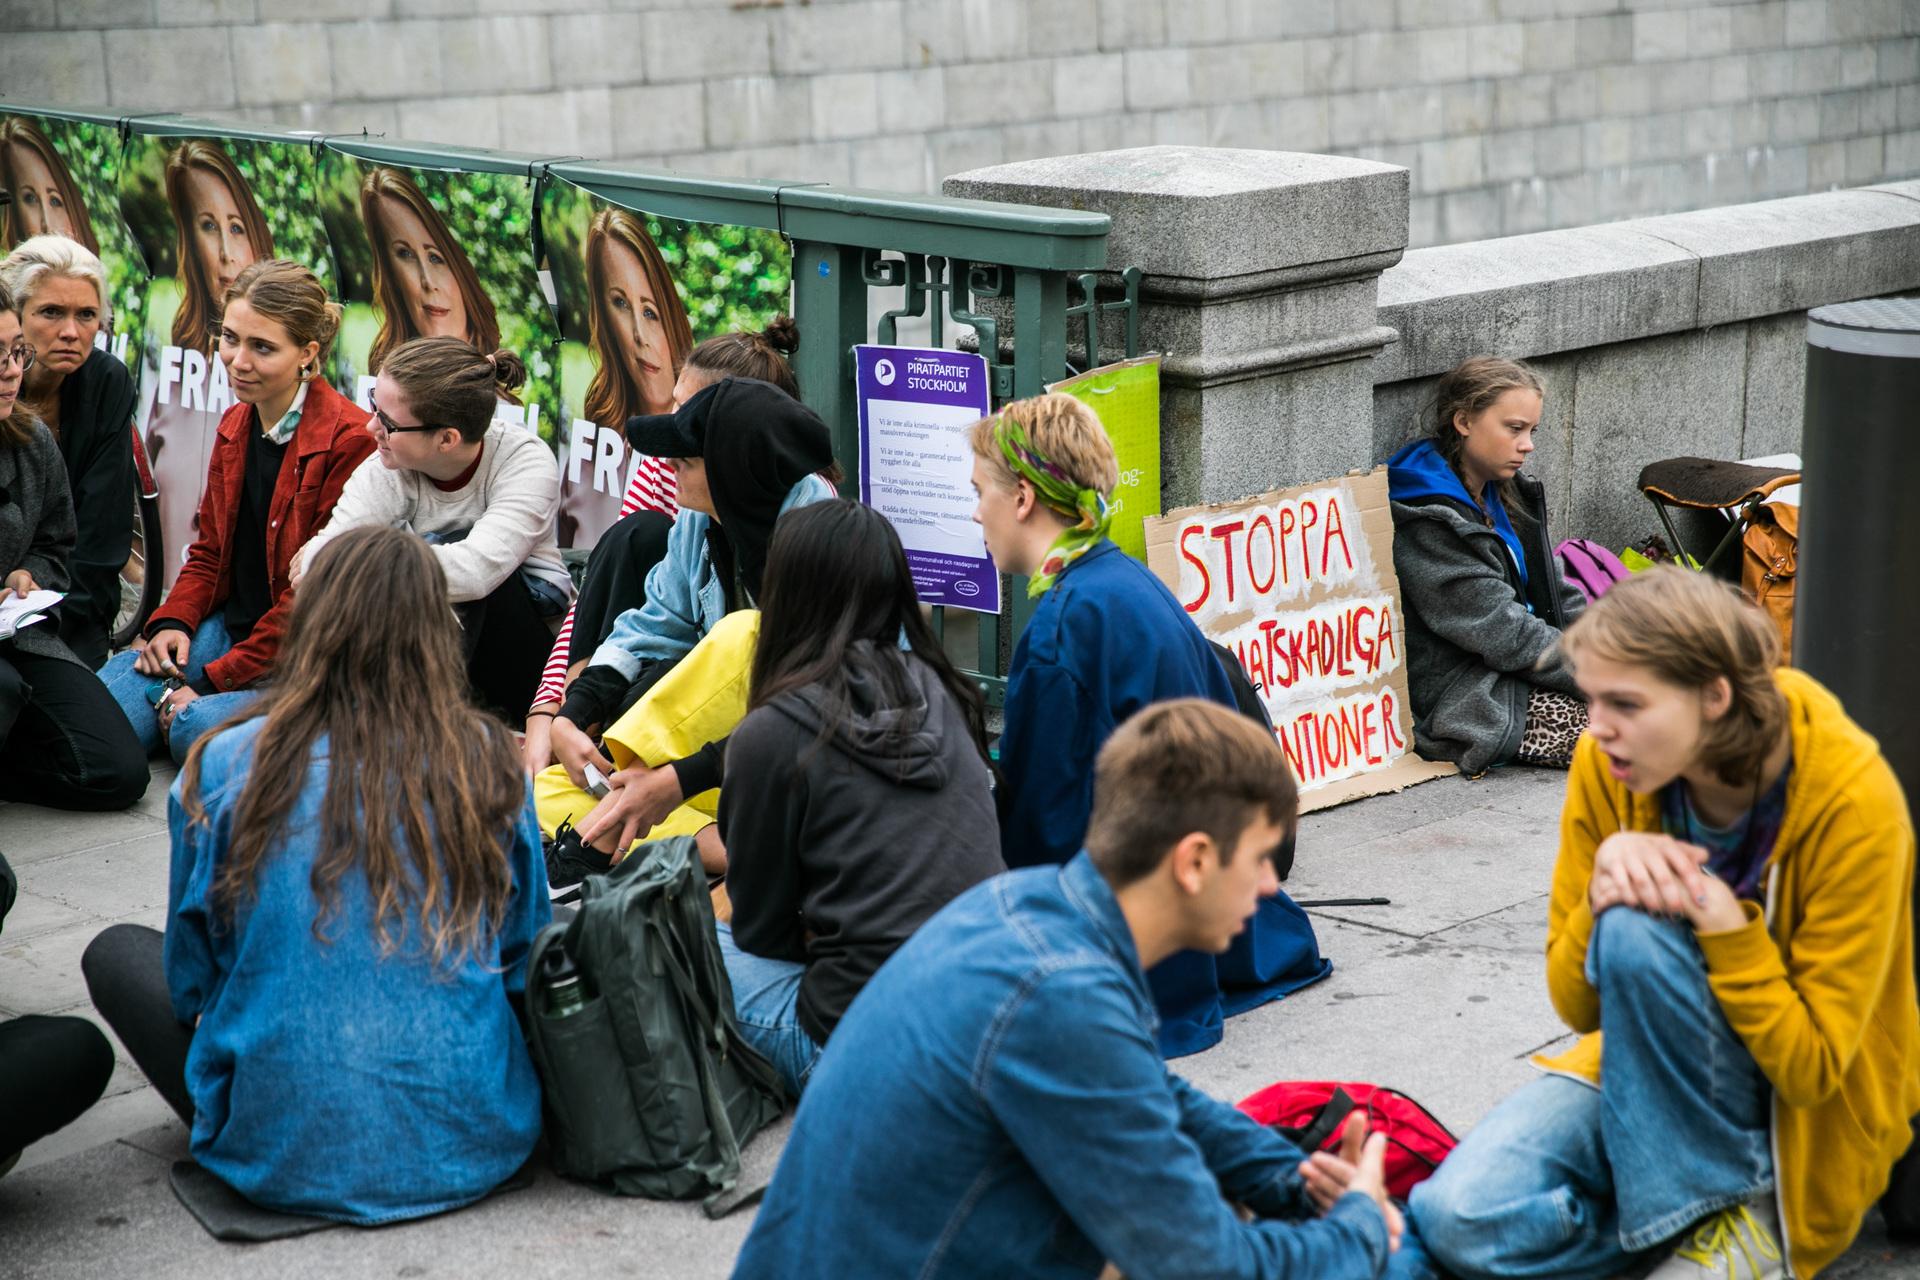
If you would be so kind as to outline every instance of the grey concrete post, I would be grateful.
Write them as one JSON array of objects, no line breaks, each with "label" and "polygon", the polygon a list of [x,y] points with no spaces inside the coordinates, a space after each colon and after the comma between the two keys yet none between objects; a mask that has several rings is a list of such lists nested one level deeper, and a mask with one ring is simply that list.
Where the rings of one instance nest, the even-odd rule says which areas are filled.
[{"label": "grey concrete post", "polygon": [[[1287,152],[1161,146],[1030,161],[971,171],[945,180],[947,195],[1092,210],[1111,216],[1108,287],[1124,267],[1142,267],[1141,349],[1164,355],[1162,406],[1163,491],[1165,507],[1229,499],[1369,467],[1373,461],[1373,358],[1396,334],[1376,321],[1377,277],[1400,259],[1408,240],[1408,170],[1349,158]],[[1117,323],[1102,328],[1102,360],[1122,351]]]}]

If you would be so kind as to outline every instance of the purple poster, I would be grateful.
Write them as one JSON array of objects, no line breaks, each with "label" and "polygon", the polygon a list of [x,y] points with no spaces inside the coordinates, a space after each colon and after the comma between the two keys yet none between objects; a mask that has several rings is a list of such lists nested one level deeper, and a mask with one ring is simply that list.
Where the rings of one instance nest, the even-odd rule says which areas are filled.
[{"label": "purple poster", "polygon": [[902,541],[921,602],[997,614],[1000,608],[999,575],[988,555],[981,530],[972,520],[974,499],[970,484],[973,456],[966,437],[967,428],[991,412],[985,359],[979,356],[943,350],[864,345],[856,348],[860,436],[861,500],[887,516]]}]

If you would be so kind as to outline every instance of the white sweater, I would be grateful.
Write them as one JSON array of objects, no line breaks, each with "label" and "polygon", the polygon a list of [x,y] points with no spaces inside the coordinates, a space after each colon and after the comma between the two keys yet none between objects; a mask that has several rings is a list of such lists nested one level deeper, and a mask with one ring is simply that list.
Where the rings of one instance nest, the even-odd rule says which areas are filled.
[{"label": "white sweater", "polygon": [[466,484],[454,492],[441,491],[423,472],[387,469],[376,452],[362,463],[347,482],[326,526],[301,549],[295,560],[294,577],[303,576],[320,547],[344,531],[364,525],[398,526],[423,535],[469,530],[462,541],[431,547],[442,567],[454,604],[483,599],[522,567],[572,596],[572,582],[556,546],[555,521],[560,492],[558,464],[548,446],[521,426],[495,422],[486,433],[480,465]]}]

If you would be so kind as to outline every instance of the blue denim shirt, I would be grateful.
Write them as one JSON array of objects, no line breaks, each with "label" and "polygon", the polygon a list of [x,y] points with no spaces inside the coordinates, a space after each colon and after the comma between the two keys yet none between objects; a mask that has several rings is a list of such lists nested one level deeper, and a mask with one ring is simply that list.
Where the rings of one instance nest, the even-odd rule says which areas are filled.
[{"label": "blue denim shirt", "polygon": [[394,955],[380,955],[367,883],[357,870],[341,879],[341,911],[327,922],[325,944],[313,936],[317,905],[310,883],[329,765],[323,744],[314,752],[286,826],[260,867],[255,900],[241,904],[230,924],[217,918],[211,895],[262,721],[257,719],[206,742],[200,792],[209,821],[189,824],[177,782],[168,801],[172,854],[165,967],[175,1016],[186,1025],[199,1020],[186,1061],[186,1085],[195,1105],[190,1148],[195,1159],[254,1202],[280,1210],[371,1224],[443,1211],[480,1198],[526,1161],[541,1131],[540,1090],[507,993],[523,989],[525,956],[534,933],[551,918],[531,788],[513,829],[499,833],[510,855],[513,891],[501,930],[473,955],[436,970],[412,928]]},{"label": "blue denim shirt", "polygon": [[[637,677],[645,661],[678,659],[688,653],[726,613],[725,586],[712,565],[705,536],[711,517],[705,513],[682,508],[671,527],[664,556],[647,575],[644,604],[620,614],[606,639],[596,648],[588,665],[612,667],[630,681]],[[811,473],[795,484],[781,504],[780,513],[836,496],[833,488],[824,478]]]},{"label": "blue denim shirt", "polygon": [[[1349,1193],[1324,1218],[1314,1218],[1297,1167],[1303,1156],[1292,1144],[1167,1072],[1156,1045],[1154,1003],[1114,894],[1083,852],[1064,867],[1033,868],[996,877],[957,897],[889,960],[854,1002],[814,1071],[778,1170],[736,1268],[735,1276],[1092,1277],[1106,1258],[1134,1279],[1315,1276],[1316,1280],[1368,1280],[1381,1274],[1389,1251],[1384,1221],[1368,1197]],[[1265,1220],[1239,1222],[1227,1198],[1246,1204]]]}]

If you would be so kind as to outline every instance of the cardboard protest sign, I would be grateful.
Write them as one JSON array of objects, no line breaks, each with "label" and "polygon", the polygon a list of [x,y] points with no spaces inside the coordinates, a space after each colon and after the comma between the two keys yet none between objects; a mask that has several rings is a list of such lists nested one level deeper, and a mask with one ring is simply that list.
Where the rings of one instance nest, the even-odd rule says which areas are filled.
[{"label": "cardboard protest sign", "polygon": [[642,477],[644,506],[674,512],[674,482],[663,462],[632,452],[623,431],[630,416],[672,412],[672,389],[688,354],[701,340],[737,330],[763,331],[776,316],[790,311],[791,248],[777,230],[677,220],[612,203],[560,178],[550,178],[543,189],[540,227],[560,320],[558,451],[563,483],[558,539],[562,547],[590,547],[618,517],[623,496],[638,471]]},{"label": "cardboard protest sign", "polygon": [[855,348],[861,500],[886,516],[901,539],[920,602],[998,614],[1000,607],[1000,574],[987,551],[981,527],[971,519],[976,500],[969,483],[974,459],[966,431],[992,410],[986,360],[979,355],[935,349],[860,344]]},{"label": "cardboard protest sign", "polygon": [[105,321],[93,344],[114,353],[138,375],[147,284],[147,264],[121,213],[117,189],[123,148],[119,131],[111,124],[0,110],[0,188],[11,192],[12,202],[0,210],[0,255],[35,235],[54,234],[71,238],[97,256],[103,265],[108,295],[101,299]]},{"label": "cardboard protest sign", "polygon": [[523,426],[550,442],[555,438],[560,399],[555,364],[559,332],[542,292],[532,236],[534,184],[524,172],[470,172],[404,167],[355,156],[328,146],[319,159],[318,202],[340,272],[339,295],[344,311],[332,375],[337,389],[366,408],[384,355],[410,340],[433,336],[458,336],[486,355],[502,349],[518,354],[527,367],[527,382],[513,394],[518,403],[501,400],[495,419]]},{"label": "cardboard protest sign", "polygon": [[285,258],[309,267],[331,294],[336,286],[333,256],[315,202],[312,154],[306,143],[138,133],[129,141],[120,170],[120,207],[150,269],[140,380],[140,421],[158,485],[169,587],[195,537],[199,499],[220,417],[236,402],[215,336],[227,289],[243,269],[260,259]]},{"label": "cardboard protest sign", "polygon": [[1207,635],[1233,652],[1262,696],[1301,789],[1302,812],[1454,773],[1454,765],[1426,761],[1413,754],[1401,598],[1394,570],[1386,471],[1381,469],[1225,504],[1186,508],[1147,522],[1148,563]]},{"label": "cardboard protest sign", "polygon": [[1050,385],[1047,390],[1071,395],[1094,409],[1113,445],[1120,475],[1111,500],[1112,522],[1108,536],[1123,550],[1139,560],[1146,560],[1145,521],[1160,512],[1161,482],[1159,355],[1146,355],[1095,369]]}]

